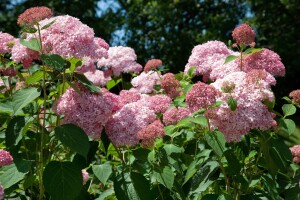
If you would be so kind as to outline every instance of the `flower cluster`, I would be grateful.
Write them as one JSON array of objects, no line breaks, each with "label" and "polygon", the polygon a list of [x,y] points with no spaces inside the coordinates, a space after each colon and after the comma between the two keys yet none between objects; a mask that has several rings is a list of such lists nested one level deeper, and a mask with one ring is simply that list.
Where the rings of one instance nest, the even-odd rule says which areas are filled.
[{"label": "flower cluster", "polygon": [[153,69],[154,69],[162,65],[162,61],[159,59],[152,59],[148,61],[147,60],[147,64],[146,62],[144,69],[144,73],[145,71],[146,73]]},{"label": "flower cluster", "polygon": [[184,118],[188,117],[191,113],[189,109],[184,107],[180,107],[176,108],[177,107],[173,107],[169,109],[163,114],[163,122],[167,125],[174,125]]},{"label": "flower cluster", "polygon": [[88,172],[84,169],[82,169],[81,172],[82,172],[83,184],[84,186],[86,184],[89,178],[89,176]]},{"label": "flower cluster", "polygon": [[30,26],[34,25],[38,22],[46,18],[50,18],[53,14],[50,8],[42,6],[40,7],[33,7],[28,9],[18,17],[17,24],[21,26]]},{"label": "flower cluster", "polygon": [[292,147],[291,146],[290,150],[293,156],[293,161],[298,164],[300,164],[300,145],[296,145]]},{"label": "flower cluster", "polygon": [[0,152],[0,166],[4,166],[11,165],[13,161],[13,157],[11,155],[8,151],[4,150],[1,149]]},{"label": "flower cluster", "polygon": [[4,33],[0,31],[0,54],[10,53],[11,52],[11,48],[14,42],[15,38],[11,35],[7,33]]},{"label": "flower cluster", "polygon": [[136,73],[140,73],[142,70],[142,66],[136,62],[137,57],[134,50],[129,47],[117,46],[115,47],[110,47],[108,51],[108,58],[103,58],[99,60],[97,65],[101,68],[102,67],[108,68],[112,70],[114,76],[120,76],[122,72],[125,73],[129,73],[131,72]]},{"label": "flower cluster", "polygon": [[291,97],[292,99],[293,104],[298,105],[300,105],[300,89],[299,89],[292,91],[289,95],[290,99]]},{"label": "flower cluster", "polygon": [[131,82],[131,83],[135,89],[139,92],[143,94],[149,94],[153,92],[153,86],[158,85],[160,82],[160,76],[157,72],[150,70],[152,71],[146,72],[148,73],[143,72],[138,76],[133,78]]},{"label": "flower cluster", "polygon": [[137,133],[137,136],[140,141],[142,146],[145,147],[151,147],[153,144],[156,138],[160,138],[164,136],[165,134],[164,130],[164,126],[161,122],[160,120],[155,120],[155,121],[144,128]]},{"label": "flower cluster", "polygon": [[180,83],[175,77],[173,73],[167,73],[162,76],[161,84],[162,88],[169,97],[174,98],[181,95],[179,94],[183,93],[182,92],[180,88]]},{"label": "flower cluster", "polygon": [[241,24],[241,25],[234,29],[232,33],[232,36],[235,41],[236,39],[236,44],[240,46],[251,45],[252,47],[256,44],[253,44],[255,40],[255,35],[256,35],[254,30],[247,24]]}]

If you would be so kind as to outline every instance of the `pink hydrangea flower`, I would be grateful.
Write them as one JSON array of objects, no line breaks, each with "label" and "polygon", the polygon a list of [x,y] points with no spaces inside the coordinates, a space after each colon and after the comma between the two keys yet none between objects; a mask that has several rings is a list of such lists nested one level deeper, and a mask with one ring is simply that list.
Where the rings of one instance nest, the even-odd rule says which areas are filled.
[{"label": "pink hydrangea flower", "polygon": [[185,74],[191,67],[195,66],[196,68],[195,74],[198,75],[203,75],[203,80],[206,81],[208,80],[211,72],[214,67],[216,66],[215,63],[216,62],[220,60],[225,58],[233,53],[232,51],[228,49],[224,42],[217,41],[210,41],[203,44],[199,45],[198,45],[193,48],[191,56],[189,58],[188,62],[185,67]]},{"label": "pink hydrangea flower", "polygon": [[11,156],[10,152],[1,149],[0,152],[0,166],[4,166],[11,165],[13,161],[13,157]]},{"label": "pink hydrangea flower", "polygon": [[131,82],[131,83],[135,89],[139,92],[143,94],[149,94],[153,92],[153,87],[154,85],[158,85],[160,82],[160,76],[157,72],[153,71],[146,72],[148,73],[143,72],[139,75],[138,76],[133,78]]},{"label": "pink hydrangea flower", "polygon": [[115,47],[110,47],[108,51],[108,58],[103,58],[98,61],[98,67],[104,67],[108,68],[112,70],[114,76],[120,76],[122,72],[127,73],[133,72],[134,73],[140,73],[142,70],[142,66],[136,62],[137,57],[134,50],[129,47],[117,46]]},{"label": "pink hydrangea flower", "polygon": [[293,161],[298,164],[300,164],[300,145],[294,145],[294,146],[290,148],[290,150],[293,156]]},{"label": "pink hydrangea flower", "polygon": [[17,70],[13,67],[9,67],[5,68],[0,68],[0,73],[1,71],[3,75],[6,76],[12,77],[17,75]]},{"label": "pink hydrangea flower", "polygon": [[164,136],[165,136],[164,126],[161,122],[160,120],[155,120],[155,121],[144,128],[137,133],[137,136],[140,141],[142,146],[145,147],[151,147],[154,143],[155,139],[160,138]]},{"label": "pink hydrangea flower", "polygon": [[237,27],[233,30],[232,35],[233,39],[236,40],[236,44],[242,46],[252,44],[255,40],[255,32],[248,24],[244,23]]},{"label": "pink hydrangea flower", "polygon": [[0,54],[10,53],[15,39],[13,36],[7,33],[4,33],[0,31]]},{"label": "pink hydrangea flower", "polygon": [[138,102],[134,102],[125,105],[118,111],[114,114],[111,117],[107,122],[105,126],[106,133],[112,143],[118,147],[123,146],[136,146],[139,142],[139,138],[137,135],[139,131],[146,127],[157,119],[157,118],[153,110],[151,110],[146,106]]},{"label": "pink hydrangea flower", "polygon": [[103,90],[101,94],[93,93],[90,92],[86,89],[79,85],[80,94],[77,93],[73,88],[69,87],[65,93],[55,102],[52,108],[57,115],[64,115],[63,123],[66,124],[70,123],[78,126],[82,128],[85,132],[89,136],[94,139],[99,139],[104,125],[107,121],[109,117],[113,114],[113,112],[119,109],[118,105],[119,103],[118,96]]},{"label": "pink hydrangea flower", "polygon": [[178,123],[178,122],[184,118],[188,117],[191,113],[189,109],[187,108],[181,107],[175,108],[177,107],[173,107],[169,109],[163,114],[163,122],[167,125],[174,125]]},{"label": "pink hydrangea flower", "polygon": [[48,18],[52,16],[53,14],[50,8],[42,6],[40,7],[33,7],[26,10],[22,14],[18,16],[17,24],[21,26],[29,26],[33,25],[42,20],[46,18]]},{"label": "pink hydrangea flower", "polygon": [[97,70],[95,71],[89,71],[84,73],[85,76],[92,82],[93,82],[94,85],[99,86],[105,86],[108,81],[112,79],[111,78],[110,76],[107,77],[105,76],[103,71]]},{"label": "pink hydrangea flower", "polygon": [[150,110],[152,110],[156,113],[163,113],[167,110],[169,106],[172,102],[172,99],[166,95],[160,94],[156,94],[158,95],[148,96],[146,95],[142,96],[141,100],[137,101],[140,103],[147,106]]},{"label": "pink hydrangea flower", "polygon": [[206,108],[211,105],[213,105],[216,101],[216,96],[218,95],[218,91],[213,87],[215,86],[209,85],[201,82],[197,82],[199,83],[194,84],[191,90],[187,93],[186,98],[186,102],[191,112],[194,112],[202,108]]},{"label": "pink hydrangea flower", "polygon": [[144,73],[145,71],[146,73],[153,69],[154,69],[162,65],[162,61],[159,59],[152,59],[148,61],[147,60],[147,64],[146,62],[144,69]]},{"label": "pink hydrangea flower", "polygon": [[292,90],[294,91],[290,92],[289,97],[292,98],[292,102],[297,105],[300,105],[300,89],[296,89],[298,90]]},{"label": "pink hydrangea flower", "polygon": [[284,76],[285,74],[285,67],[281,61],[281,59],[278,54],[268,49],[264,49],[262,51],[256,52],[247,56],[246,55],[243,59],[242,66],[242,70],[246,72],[250,71],[253,69],[263,69],[275,76]]},{"label": "pink hydrangea flower", "polygon": [[120,96],[120,100],[122,105],[123,106],[129,103],[135,102],[141,99],[141,94],[134,90],[130,89],[131,90],[121,90],[119,96]]},{"label": "pink hydrangea flower", "polygon": [[86,57],[86,56],[82,58],[82,65],[76,68],[75,71],[79,73],[92,72],[96,71],[96,69],[95,60],[89,57]]},{"label": "pink hydrangea flower", "polygon": [[88,172],[84,169],[82,169],[81,172],[82,172],[83,184],[84,186],[86,184],[89,178],[89,176]]},{"label": "pink hydrangea flower", "polygon": [[[259,71],[254,71],[248,74],[244,72],[234,72],[221,79],[215,80],[217,81],[211,84],[220,92],[215,100],[224,102],[221,106],[215,109],[210,109],[206,115],[209,119],[212,127],[217,128],[224,133],[226,141],[231,142],[240,141],[241,136],[248,133],[252,129],[266,130],[272,128],[276,123],[274,120],[275,114],[270,112],[267,107],[261,102],[265,100],[270,101],[274,101],[274,96],[271,90],[271,85],[274,85],[276,82],[273,76],[264,70],[257,70]],[[237,101],[237,107],[235,111],[232,111],[226,103],[231,96]],[[229,82],[234,84],[235,86],[231,93],[222,93],[222,87]]]},{"label": "pink hydrangea flower", "polygon": [[180,86],[180,81],[175,78],[174,74],[170,73],[167,73],[162,76],[161,84],[162,88],[168,96],[172,98],[176,98],[178,95],[179,97],[182,92]]}]

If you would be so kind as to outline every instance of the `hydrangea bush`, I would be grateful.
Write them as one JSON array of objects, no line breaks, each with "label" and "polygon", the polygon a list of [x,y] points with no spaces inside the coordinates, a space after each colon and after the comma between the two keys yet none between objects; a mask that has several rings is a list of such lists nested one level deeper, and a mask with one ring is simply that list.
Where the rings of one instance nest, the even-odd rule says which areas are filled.
[{"label": "hydrangea bush", "polygon": [[15,38],[8,33],[0,33],[0,126],[0,199],[50,199],[54,200],[93,199],[103,200],[114,199],[134,200],[173,199],[209,200],[214,199],[239,200],[245,199],[300,199],[300,144],[287,145],[284,140],[294,134],[296,126],[291,117],[300,106],[300,90],[292,91],[289,96],[282,98],[286,101],[281,110],[274,111],[275,99],[272,89],[276,84],[276,77],[285,75],[285,67],[277,53],[265,48],[255,48],[255,31],[247,24],[242,24],[233,30],[232,36],[236,43],[228,47],[222,41],[211,41],[195,46],[183,72],[176,74],[168,72],[161,59],[151,59],[143,66],[136,61],[138,56],[132,48],[119,46],[112,47],[78,19],[68,15],[54,16],[50,8],[44,7],[35,7],[27,10],[18,17],[18,24],[21,28],[21,38]]}]

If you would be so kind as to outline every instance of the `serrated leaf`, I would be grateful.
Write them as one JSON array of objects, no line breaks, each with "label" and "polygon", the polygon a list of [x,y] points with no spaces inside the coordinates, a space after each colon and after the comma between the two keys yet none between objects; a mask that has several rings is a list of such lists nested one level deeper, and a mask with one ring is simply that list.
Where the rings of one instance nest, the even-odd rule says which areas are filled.
[{"label": "serrated leaf", "polygon": [[226,59],[224,63],[225,64],[238,58],[240,56],[229,55]]},{"label": "serrated leaf", "polygon": [[235,111],[237,107],[237,100],[232,97],[229,97],[228,101],[227,99],[227,104],[229,107],[231,111]]},{"label": "serrated leaf", "polygon": [[13,146],[19,143],[19,142],[22,138],[22,129],[25,125],[25,118],[23,117],[18,116],[18,117],[13,118],[9,123],[7,128],[5,132],[5,138],[6,146],[9,147]]},{"label": "serrated leaf", "polygon": [[100,89],[96,86],[82,74],[74,73],[74,77],[84,86],[92,92],[97,93],[101,92],[100,91]]},{"label": "serrated leaf", "polygon": [[40,51],[41,49],[41,45],[39,40],[35,38],[31,38],[29,41],[22,39],[20,39],[20,43],[24,46],[32,50],[36,51]]},{"label": "serrated leaf", "polygon": [[[43,79],[43,74],[45,73],[41,71],[37,71],[35,72],[30,76],[26,79],[26,83],[28,84],[32,84],[37,82]],[[46,76],[48,75],[47,73]]]},{"label": "serrated leaf", "polygon": [[185,118],[187,119],[194,123],[199,125],[203,127],[208,127],[208,121],[206,117],[202,116],[198,116],[194,118],[193,117]]},{"label": "serrated leaf", "polygon": [[50,195],[52,200],[74,200],[79,194],[81,190],[82,186],[82,182],[83,182],[81,170],[78,166],[71,162],[65,162],[51,161],[46,167],[43,176],[43,182],[46,190]]},{"label": "serrated leaf", "polygon": [[209,133],[205,134],[205,137],[204,137],[207,143],[219,157],[221,157],[226,148],[225,146],[226,142],[224,135],[221,132],[216,131]]},{"label": "serrated leaf", "polygon": [[54,23],[55,23],[56,20],[54,20],[49,23],[45,25],[41,28],[41,30],[46,29],[52,25]]},{"label": "serrated leaf", "polygon": [[73,124],[66,124],[58,126],[54,129],[54,132],[58,139],[65,145],[74,151],[83,156],[86,158],[87,155],[89,150],[89,141],[88,137],[83,130],[79,127]]},{"label": "serrated leaf", "polygon": [[165,166],[162,170],[155,170],[153,173],[153,177],[157,182],[162,184],[163,185],[167,188],[171,190],[173,186],[174,182],[174,174],[172,170],[169,166]]},{"label": "serrated leaf", "polygon": [[245,52],[244,50],[244,55],[246,55],[253,54],[253,53],[262,51],[262,48],[248,48]]},{"label": "serrated leaf", "polygon": [[184,152],[184,151],[183,147],[180,147],[173,144],[165,144],[163,147],[163,148],[169,156],[172,154],[178,154]]},{"label": "serrated leaf", "polygon": [[296,113],[296,107],[292,104],[284,104],[282,107],[283,112],[285,117],[288,116],[292,115]]},{"label": "serrated leaf", "polygon": [[21,181],[25,176],[27,174],[19,171],[18,170],[15,164],[11,164],[11,165],[3,167],[1,170],[2,171],[0,175],[1,185],[6,189]]},{"label": "serrated leaf", "polygon": [[56,70],[60,72],[63,72],[65,68],[65,64],[66,62],[60,55],[56,54],[42,54],[41,57],[42,61],[48,66],[51,67]]},{"label": "serrated leaf", "polygon": [[93,165],[92,168],[93,171],[95,176],[105,185],[108,179],[112,173],[112,165],[109,163],[103,163],[105,164],[97,165]]}]

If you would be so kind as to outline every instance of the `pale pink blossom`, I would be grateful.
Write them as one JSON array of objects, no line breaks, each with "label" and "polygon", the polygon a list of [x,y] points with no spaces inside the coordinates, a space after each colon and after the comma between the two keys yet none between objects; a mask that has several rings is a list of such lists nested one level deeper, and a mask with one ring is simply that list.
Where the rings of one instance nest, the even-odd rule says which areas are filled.
[{"label": "pale pink blossom", "polygon": [[177,107],[173,107],[169,109],[163,114],[163,122],[167,125],[174,125],[178,123],[178,122],[184,118],[188,117],[191,113],[189,109],[184,107],[180,107],[176,108]]},{"label": "pale pink blossom", "polygon": [[103,86],[101,87],[105,86],[108,81],[111,80],[111,77],[109,76],[106,77],[104,74],[104,72],[99,70],[95,70],[97,71],[89,71],[84,73],[85,76],[92,82],[93,82],[94,85],[99,86]]},{"label": "pale pink blossom", "polygon": [[130,89],[131,90],[121,90],[119,96],[120,96],[120,100],[122,105],[123,106],[129,103],[135,102],[141,99],[142,98],[141,94],[134,90]]},{"label": "pale pink blossom", "polygon": [[84,169],[82,169],[81,172],[82,172],[83,184],[84,186],[86,184],[89,178],[89,176],[88,172]]},{"label": "pale pink blossom", "polygon": [[132,79],[131,83],[135,89],[139,92],[143,94],[149,94],[153,92],[153,86],[156,85],[160,84],[160,80],[161,78],[159,74],[157,72],[153,71],[146,72],[148,73],[143,72],[139,75],[135,77]]},{"label": "pale pink blossom", "polygon": [[125,73],[140,73],[142,70],[142,66],[136,62],[137,57],[134,50],[129,47],[117,46],[115,47],[110,47],[108,51],[108,58],[103,58],[98,61],[98,67],[104,67],[108,68],[112,70],[114,76],[120,76],[122,72]]},{"label": "pale pink blossom", "polygon": [[158,67],[162,65],[162,61],[159,59],[150,59],[152,60],[148,60],[146,64],[145,63],[144,72],[148,73],[147,72]]},{"label": "pale pink blossom", "polygon": [[169,96],[161,94],[157,94],[157,95],[148,96],[146,95],[142,96],[141,100],[137,101],[140,103],[147,106],[150,110],[152,110],[156,113],[164,113],[168,108],[172,102],[172,100]]},{"label": "pale pink blossom", "polygon": [[11,165],[13,162],[13,158],[10,153],[11,152],[9,152],[5,150],[0,149],[0,166],[4,166]]},{"label": "pale pink blossom", "polygon": [[0,31],[0,54],[10,53],[15,39],[13,36],[7,33],[4,33]]},{"label": "pale pink blossom", "polygon": [[294,146],[290,148],[290,150],[293,156],[293,161],[298,164],[300,164],[300,145],[294,145]]}]

